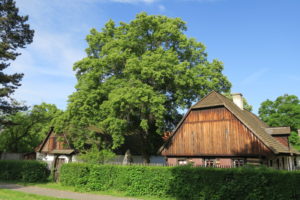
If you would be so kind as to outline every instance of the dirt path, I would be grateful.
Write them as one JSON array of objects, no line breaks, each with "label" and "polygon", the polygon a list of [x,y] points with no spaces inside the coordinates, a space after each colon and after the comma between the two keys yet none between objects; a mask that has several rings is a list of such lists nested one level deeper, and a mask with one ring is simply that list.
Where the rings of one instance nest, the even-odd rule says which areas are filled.
[{"label": "dirt path", "polygon": [[14,184],[12,184],[0,183],[0,188],[4,189],[8,189],[22,192],[40,195],[53,197],[69,199],[80,200],[139,200],[137,199],[121,197],[116,197],[104,195],[100,195],[83,193],[79,193],[75,192],[58,190],[54,189],[43,188],[34,186],[25,186]]}]

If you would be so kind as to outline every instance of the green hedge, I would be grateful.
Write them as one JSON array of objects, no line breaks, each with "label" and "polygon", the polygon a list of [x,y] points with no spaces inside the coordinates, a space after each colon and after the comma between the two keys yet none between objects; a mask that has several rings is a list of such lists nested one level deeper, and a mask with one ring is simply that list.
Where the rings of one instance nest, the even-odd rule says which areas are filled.
[{"label": "green hedge", "polygon": [[47,167],[47,164],[43,162],[33,161],[21,161],[5,160],[1,160],[0,163],[0,180],[5,181],[12,181],[33,182],[42,182],[47,180],[50,174],[50,172]]},{"label": "green hedge", "polygon": [[63,185],[70,186],[74,186],[84,191],[94,191],[113,190],[122,191],[132,196],[142,196],[146,195],[164,197],[173,197],[184,200],[192,199],[225,200],[298,200],[300,199],[300,172],[292,172],[273,170],[261,168],[262,169],[246,168],[225,169],[207,168],[197,168],[188,166],[180,167],[121,166],[113,165],[94,165],[78,163],[70,163],[62,166],[60,180]]}]

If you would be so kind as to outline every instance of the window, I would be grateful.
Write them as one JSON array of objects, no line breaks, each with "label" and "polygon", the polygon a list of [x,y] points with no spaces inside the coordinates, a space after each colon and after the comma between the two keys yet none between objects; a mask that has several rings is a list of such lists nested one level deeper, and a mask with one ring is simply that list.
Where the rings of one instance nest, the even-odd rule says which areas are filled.
[{"label": "window", "polygon": [[50,137],[49,144],[49,149],[50,151],[54,149],[56,149],[56,137]]},{"label": "window", "polygon": [[297,166],[297,160],[298,159],[294,158],[294,164],[296,168]]},{"label": "window", "polygon": [[208,167],[214,167],[215,165],[215,159],[205,159],[205,166]]},{"label": "window", "polygon": [[244,159],[234,159],[233,162],[234,167],[239,167],[244,166],[245,162]]},{"label": "window", "polygon": [[178,160],[178,165],[187,165],[188,163],[188,161],[184,159],[180,159],[182,160]]},{"label": "window", "polygon": [[269,162],[269,166],[272,167],[273,165],[273,160],[270,160]]}]

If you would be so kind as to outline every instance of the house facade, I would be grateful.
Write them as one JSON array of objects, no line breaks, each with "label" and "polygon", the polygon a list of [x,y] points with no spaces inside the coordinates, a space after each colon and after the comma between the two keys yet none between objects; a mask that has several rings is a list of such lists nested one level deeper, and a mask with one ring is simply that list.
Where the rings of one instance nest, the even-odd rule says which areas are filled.
[{"label": "house facade", "polygon": [[71,148],[70,144],[68,140],[64,134],[56,134],[53,129],[52,127],[44,140],[36,149],[36,159],[42,161],[47,162],[49,169],[59,169],[60,166],[64,163],[66,163],[76,161],[75,156],[75,149]]},{"label": "house facade", "polygon": [[[52,127],[44,140],[36,149],[36,159],[46,162],[48,165],[49,169],[53,169],[57,172],[62,164],[72,162],[83,162],[78,160],[76,156],[79,152],[74,149],[67,138],[64,134],[57,134],[53,131]],[[106,163],[115,164],[119,164],[123,163],[125,151],[129,150],[133,153],[132,158],[132,164],[140,164],[144,163],[143,157],[139,154],[140,144],[136,138],[132,136],[127,136],[129,137],[125,137],[125,143],[115,152],[116,156]],[[163,156],[152,155],[150,158],[150,163],[158,165],[165,165],[165,159]],[[105,135],[98,129],[94,127],[88,129],[97,132],[108,140],[111,140],[110,135]]]},{"label": "house facade", "polygon": [[299,157],[300,153],[292,148],[288,142],[288,138],[290,131],[290,127],[269,127],[255,115],[243,108],[243,101],[241,93],[233,96],[233,101],[222,95],[213,91],[196,104],[191,107],[172,133],[160,150],[161,154],[166,157],[168,165],[178,165],[191,163],[195,165],[227,167],[240,166],[247,164],[258,165],[262,164],[268,166],[278,169],[283,169],[292,170],[299,167]]}]

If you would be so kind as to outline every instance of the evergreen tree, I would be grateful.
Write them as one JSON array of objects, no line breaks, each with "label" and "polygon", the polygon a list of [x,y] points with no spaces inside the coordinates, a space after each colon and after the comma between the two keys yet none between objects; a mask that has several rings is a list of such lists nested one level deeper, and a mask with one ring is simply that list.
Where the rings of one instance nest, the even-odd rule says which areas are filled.
[{"label": "evergreen tree", "polygon": [[25,108],[18,104],[14,104],[11,100],[10,96],[19,85],[23,75],[22,73],[7,74],[3,71],[10,66],[10,62],[16,59],[16,57],[21,54],[17,52],[18,48],[25,48],[26,45],[31,43],[33,38],[34,32],[35,31],[31,30],[29,24],[27,24],[28,16],[19,16],[19,10],[16,6],[14,0],[0,0],[0,120],[5,114],[14,112],[21,108]]}]

